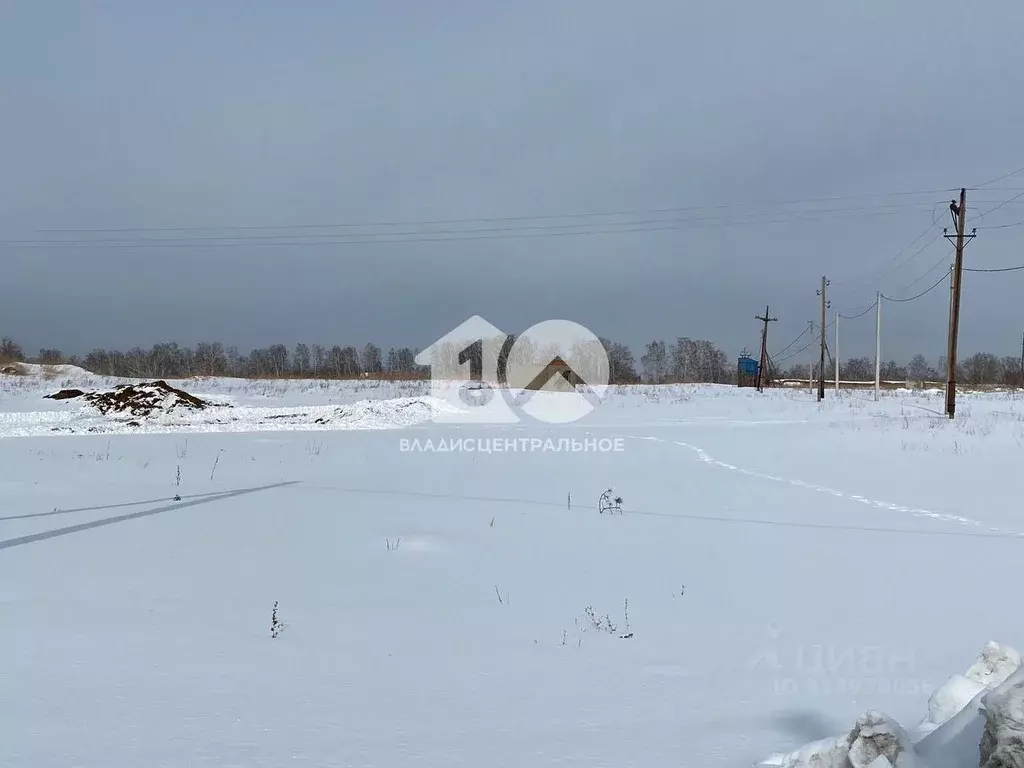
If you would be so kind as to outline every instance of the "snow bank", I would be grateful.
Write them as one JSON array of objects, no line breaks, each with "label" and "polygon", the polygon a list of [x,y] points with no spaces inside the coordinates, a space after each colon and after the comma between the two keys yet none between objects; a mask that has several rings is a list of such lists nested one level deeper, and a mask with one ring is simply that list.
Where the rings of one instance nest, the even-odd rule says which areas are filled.
[{"label": "snow bank", "polygon": [[928,703],[928,714],[916,728],[918,740],[945,724],[984,692],[1001,684],[1021,666],[1021,656],[1015,649],[990,641],[982,650],[977,660],[963,675],[953,675],[930,696]]},{"label": "snow bank", "polygon": [[55,365],[26,363],[19,362],[4,366],[0,369],[0,374],[44,378],[75,376],[91,376],[92,374],[84,369],[77,366],[64,364]]},{"label": "snow bank", "polygon": [[791,753],[774,755],[759,765],[765,768],[870,768],[910,768],[917,765],[913,758],[910,739],[901,726],[881,713],[868,711],[858,719],[853,729],[845,736],[813,742]]},{"label": "snow bank", "polygon": [[[0,413],[0,437],[19,437],[61,434],[141,434],[209,432],[322,431],[396,429],[406,428],[429,421],[437,414],[451,409],[447,402],[427,397],[361,401],[343,406],[262,407],[242,406],[190,409],[155,410],[142,420],[130,412],[99,414],[92,408],[60,410]],[[209,405],[228,405],[228,402],[214,402]]]},{"label": "snow bank", "polygon": [[895,721],[872,710],[861,716],[852,730],[844,736],[813,742],[789,753],[773,755],[759,764],[759,768],[909,768],[965,768],[980,763],[981,768],[1024,768],[1024,670],[1019,652],[1010,647],[989,641],[964,675],[953,675],[930,696],[928,703],[928,714],[910,735]]},{"label": "snow bank", "polygon": [[1024,669],[1019,669],[998,687],[984,696],[982,702],[985,719],[985,728],[980,745],[981,768],[1024,768]]}]

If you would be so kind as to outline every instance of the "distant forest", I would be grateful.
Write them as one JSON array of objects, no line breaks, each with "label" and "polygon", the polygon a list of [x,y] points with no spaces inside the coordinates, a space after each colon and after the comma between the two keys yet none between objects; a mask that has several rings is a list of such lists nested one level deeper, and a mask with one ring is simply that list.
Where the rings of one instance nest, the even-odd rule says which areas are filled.
[{"label": "distant forest", "polygon": [[[244,378],[381,378],[410,379],[426,377],[428,369],[415,363],[417,350],[406,347],[384,350],[370,342],[361,347],[296,344],[292,349],[280,343],[241,354],[236,348],[216,342],[202,342],[191,348],[172,343],[158,343],[147,349],[136,347],[126,351],[97,349],[80,358],[54,349],[43,349],[31,357],[11,338],[0,339],[0,365],[16,362],[77,365],[99,375],[133,378],[235,377]],[[600,339],[607,353],[612,383],[736,383],[737,364],[711,342],[681,337],[671,344],[657,340],[647,344],[638,364],[631,350],[625,344]],[[958,381],[965,385],[1024,386],[1021,357],[978,353],[962,359],[958,365]],[[881,363],[881,378],[886,381],[938,382],[945,379],[946,360],[941,358],[933,365],[922,355],[915,355],[906,366],[890,361]],[[869,381],[874,379],[874,359],[852,357],[840,364],[842,381]],[[808,379],[811,373],[807,363],[771,371],[779,379]],[[826,378],[834,376],[833,361],[826,363]]]}]

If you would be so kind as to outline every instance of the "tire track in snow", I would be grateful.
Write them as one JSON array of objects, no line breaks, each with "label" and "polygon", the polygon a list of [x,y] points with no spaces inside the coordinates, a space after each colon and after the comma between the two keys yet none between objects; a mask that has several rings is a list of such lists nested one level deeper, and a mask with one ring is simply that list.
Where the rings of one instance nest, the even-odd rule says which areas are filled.
[{"label": "tire track in snow", "polygon": [[[986,526],[983,522],[966,517],[872,499],[858,494],[852,494],[800,480],[782,477],[744,468],[716,459],[698,446],[681,441],[671,441],[672,443],[693,451],[702,462],[747,476],[802,488],[857,502],[872,507],[889,511],[905,513],[924,518],[978,528],[985,527],[992,532],[1024,537],[1024,533],[1013,529],[1004,529],[992,526]],[[665,439],[647,436],[626,435],[627,439],[642,440],[660,443],[669,442]]]},{"label": "tire track in snow", "polygon": [[0,550],[37,542],[138,518],[155,515],[168,511],[190,507],[270,489],[295,485],[300,481],[284,481],[267,485],[224,492],[216,495],[168,505],[152,509],[123,514],[118,516],[83,523],[0,541]]}]

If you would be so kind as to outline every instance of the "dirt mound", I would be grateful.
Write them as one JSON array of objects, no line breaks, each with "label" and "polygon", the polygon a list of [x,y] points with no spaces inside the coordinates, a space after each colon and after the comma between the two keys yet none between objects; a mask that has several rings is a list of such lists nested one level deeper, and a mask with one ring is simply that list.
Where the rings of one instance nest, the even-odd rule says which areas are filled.
[{"label": "dirt mound", "polygon": [[51,395],[44,396],[47,399],[62,400],[80,397],[87,394],[81,390],[75,389],[65,389]]},{"label": "dirt mound", "polygon": [[88,392],[69,388],[45,397],[49,399],[60,400],[81,398],[104,414],[113,413],[128,413],[134,416],[148,416],[155,412],[164,413],[178,409],[199,410],[212,406],[213,404],[172,386],[161,380],[137,384],[116,386],[112,391]]}]

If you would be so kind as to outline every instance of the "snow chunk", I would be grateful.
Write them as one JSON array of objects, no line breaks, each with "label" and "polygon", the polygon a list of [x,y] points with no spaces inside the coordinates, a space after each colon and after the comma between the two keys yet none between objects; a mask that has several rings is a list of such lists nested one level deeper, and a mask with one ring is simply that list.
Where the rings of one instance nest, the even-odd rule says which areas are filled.
[{"label": "snow chunk", "polygon": [[986,723],[980,746],[981,768],[1024,768],[1024,669],[1019,669],[997,688],[986,695],[982,701]]},{"label": "snow chunk", "polygon": [[1014,648],[990,641],[985,646],[972,666],[962,675],[953,675],[929,697],[928,714],[916,729],[918,740],[951,720],[982,693],[1001,684],[1021,666],[1021,656]]},{"label": "snow chunk", "polygon": [[[893,720],[878,712],[869,711],[859,718],[851,734],[847,737],[851,742],[848,757],[848,762],[852,768],[878,768],[882,765],[890,765],[896,768],[913,765],[910,749],[910,741],[904,729]],[[884,757],[885,763],[877,762]]]},{"label": "snow chunk", "polygon": [[964,675],[954,674],[944,684],[931,694],[928,701],[928,714],[917,727],[918,738],[922,738],[950,721],[981,693],[987,690],[987,686]]},{"label": "snow chunk", "polygon": [[850,745],[848,736],[831,738],[809,743],[792,752],[775,754],[758,764],[758,768],[849,768],[848,757]]},{"label": "snow chunk", "polygon": [[858,719],[853,729],[846,736],[813,742],[791,753],[774,755],[760,764],[759,768],[872,768],[910,768],[914,765],[908,735],[897,723],[881,713],[868,711]]},{"label": "snow chunk", "polygon": [[1000,685],[1012,675],[1021,665],[1022,660],[1020,653],[1011,647],[990,641],[983,649],[977,661],[969,668],[965,674],[968,678],[989,687],[995,687]]}]

